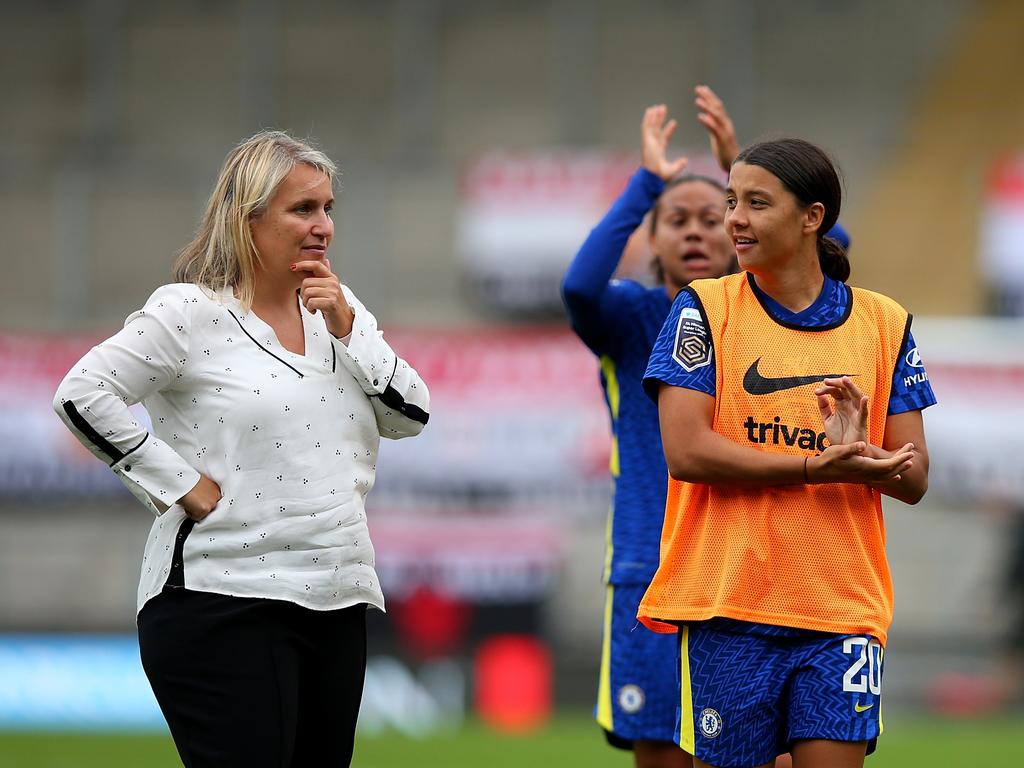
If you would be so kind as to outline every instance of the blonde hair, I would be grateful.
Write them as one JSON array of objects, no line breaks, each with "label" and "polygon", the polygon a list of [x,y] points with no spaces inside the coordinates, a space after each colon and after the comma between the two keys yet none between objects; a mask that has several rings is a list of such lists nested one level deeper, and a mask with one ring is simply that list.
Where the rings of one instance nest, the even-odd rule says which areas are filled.
[{"label": "blonde hair", "polygon": [[249,222],[264,212],[280,184],[295,166],[301,163],[311,166],[326,175],[333,185],[337,169],[333,162],[320,150],[281,131],[264,130],[243,142],[229,153],[221,170],[198,229],[192,240],[177,256],[173,269],[174,281],[193,283],[216,291],[232,287],[246,310],[250,309],[254,294],[256,267],[260,258],[253,242]]}]

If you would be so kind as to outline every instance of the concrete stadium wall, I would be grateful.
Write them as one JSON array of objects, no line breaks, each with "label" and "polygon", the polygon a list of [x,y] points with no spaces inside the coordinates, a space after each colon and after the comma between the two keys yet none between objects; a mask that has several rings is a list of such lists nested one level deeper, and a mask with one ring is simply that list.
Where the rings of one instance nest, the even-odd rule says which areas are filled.
[{"label": "concrete stadium wall", "polygon": [[[429,0],[378,2],[132,3],[96,0],[7,8],[0,35],[0,228],[9,279],[0,283],[0,326],[58,328],[115,325],[168,276],[171,259],[193,231],[219,164],[233,143],[269,124],[316,137],[343,169],[337,246],[345,276],[383,321],[458,324],[482,320],[462,295],[452,240],[460,170],[468,160],[486,149],[601,145],[633,149],[642,107],[663,100],[682,118],[682,143],[703,148],[706,139],[690,117],[692,84],[706,82],[716,87],[732,109],[742,141],[777,133],[802,133],[831,147],[845,167],[849,190],[848,217],[857,235],[871,224],[861,217],[880,171],[888,166],[923,87],[929,82],[974,6],[966,0],[927,3],[868,0],[838,4],[791,0],[764,5],[737,0],[639,3],[539,0],[517,3]],[[874,248],[854,251],[872,281],[887,253]],[[932,311],[979,309],[953,301],[954,286],[937,299],[921,294]]]}]

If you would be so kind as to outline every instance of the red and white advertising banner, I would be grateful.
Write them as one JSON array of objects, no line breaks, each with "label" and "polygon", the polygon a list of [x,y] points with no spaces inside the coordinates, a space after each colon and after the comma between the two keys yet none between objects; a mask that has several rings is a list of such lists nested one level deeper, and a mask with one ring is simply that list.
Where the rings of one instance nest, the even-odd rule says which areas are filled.
[{"label": "red and white advertising banner", "polygon": [[1024,506],[1024,431],[1020,428],[1024,420],[1024,345],[1024,320],[987,318],[914,318],[913,332],[938,401],[937,405],[925,411],[924,422],[930,457],[929,494],[959,501]]},{"label": "red and white advertising banner", "polygon": [[[432,392],[430,425],[415,439],[381,442],[377,482],[367,504],[382,582],[393,597],[400,600],[426,585],[447,598],[485,603],[534,600],[550,590],[561,567],[564,538],[576,514],[606,511],[608,503],[608,421],[598,383],[597,362],[569,331],[558,328],[526,330],[387,331],[388,341],[423,377]],[[0,498],[10,502],[103,495],[134,501],[106,465],[83,448],[52,411],[52,396],[63,375],[100,336],[65,338],[0,334]],[[137,406],[139,418],[148,423],[144,410]]]},{"label": "red and white advertising banner", "polygon": [[556,328],[524,330],[460,330],[440,332],[388,332],[389,341],[421,374],[431,391],[431,422],[416,440],[383,441],[376,488],[390,494],[404,489],[421,500],[424,496],[453,497],[493,506],[578,506],[588,489],[606,496],[609,447],[609,424],[599,385],[596,358],[566,329]]},{"label": "red and white advertising banner", "polygon": [[1024,315],[1024,154],[1002,156],[994,163],[988,176],[980,221],[980,265],[988,284],[996,295],[1003,311],[1009,314]]},{"label": "red and white advertising banner", "polygon": [[[512,315],[556,316],[562,314],[558,289],[563,272],[587,236],[623,189],[632,173],[640,166],[638,151],[552,150],[545,152],[491,152],[470,163],[461,180],[456,236],[457,249],[475,298],[490,309]],[[717,177],[722,175],[705,150],[691,152],[688,171]],[[637,244],[640,250],[647,248],[641,239]]]},{"label": "red and white advertising banner", "polygon": [[[389,341],[421,374],[431,390],[431,421],[417,439],[382,442],[377,485],[368,502],[384,516],[480,514],[509,514],[521,519],[570,516],[581,511],[607,508],[608,418],[599,387],[596,360],[568,330],[560,328],[492,329],[388,330]],[[1024,400],[1024,321],[918,318],[913,329],[940,404],[926,411],[925,422],[932,463],[931,494],[1009,502],[1024,498]],[[52,412],[51,399],[61,377],[97,338],[0,334],[0,497],[10,499],[116,493],[122,488],[109,469],[81,447]]]},{"label": "red and white advertising banner", "polygon": [[[568,330],[556,328],[528,330],[468,330],[388,331],[389,343],[419,371],[431,390],[431,422],[423,434],[413,440],[382,441],[377,487],[371,497],[387,507],[474,506],[554,505],[579,507],[586,493],[599,497],[607,492],[608,425],[598,381],[596,360]],[[52,412],[52,397],[60,380],[83,353],[103,336],[64,337],[0,334],[0,497],[46,496],[117,491],[121,486],[106,466],[85,450]]]},{"label": "red and white advertising banner", "polygon": [[0,333],[0,498],[26,498],[115,492],[122,487],[109,468],[82,447],[52,411],[52,402],[57,386],[69,369],[100,337],[40,335],[20,335]]}]

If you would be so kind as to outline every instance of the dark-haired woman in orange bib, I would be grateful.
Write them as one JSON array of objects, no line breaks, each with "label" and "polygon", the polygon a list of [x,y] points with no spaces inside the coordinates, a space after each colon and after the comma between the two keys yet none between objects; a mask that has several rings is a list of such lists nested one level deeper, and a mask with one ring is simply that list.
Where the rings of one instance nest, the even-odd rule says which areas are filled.
[{"label": "dark-haired woman in orange bib", "polygon": [[743,272],[719,280],[697,280],[679,294],[652,354],[643,384],[658,403],[663,445],[670,475],[660,566],[640,606],[638,618],[654,630],[680,633],[680,745],[694,756],[694,765],[725,768],[773,765],[776,756],[790,750],[795,768],[860,766],[880,733],[882,658],[893,605],[880,494],[915,504],[926,491],[928,462],[921,411],[936,401],[910,331],[911,317],[899,304],[879,294],[846,286],[850,265],[841,247],[824,236],[840,215],[841,188],[837,171],[824,151],[798,138],[754,144],[739,155],[730,173],[726,222]]}]

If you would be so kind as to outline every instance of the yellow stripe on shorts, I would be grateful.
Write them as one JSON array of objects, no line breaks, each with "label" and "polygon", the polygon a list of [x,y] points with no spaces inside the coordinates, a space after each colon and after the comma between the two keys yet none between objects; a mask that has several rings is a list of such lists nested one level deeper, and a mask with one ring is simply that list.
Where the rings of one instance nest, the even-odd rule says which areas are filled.
[{"label": "yellow stripe on shorts", "polygon": [[610,676],[611,654],[611,636],[614,592],[614,585],[608,584],[606,588],[606,599],[599,682],[597,714],[597,722],[605,731],[614,732],[613,719],[612,696]]},{"label": "yellow stripe on shorts", "polygon": [[605,386],[612,419],[615,424],[612,434],[611,450],[609,456],[609,471],[614,479],[620,476],[620,466],[617,436],[617,432],[620,404],[620,390],[614,360],[606,354],[600,357],[600,367],[605,379]]},{"label": "yellow stripe on shorts", "polygon": [[[600,366],[606,382],[606,389],[613,425],[611,444],[609,458],[609,470],[612,477],[618,479],[620,472],[620,467],[618,445],[616,434],[620,403],[620,392],[614,360],[606,354],[600,357]],[[613,528],[614,524],[614,506],[611,507],[607,521],[606,536],[606,548],[604,568],[604,578],[606,582],[611,581],[614,552]]]},{"label": "yellow stripe on shorts", "polygon": [[695,748],[694,720],[688,646],[689,629],[686,625],[680,628],[681,634],[680,659],[680,733],[679,746],[685,751],[692,755]]},{"label": "yellow stripe on shorts", "polygon": [[[882,701],[880,695],[879,700],[878,712],[879,734],[880,736],[884,732],[884,723],[882,717]],[[884,647],[879,647],[879,667],[881,670],[884,656]]]}]

